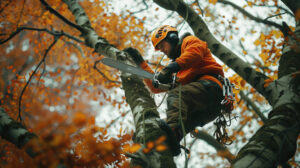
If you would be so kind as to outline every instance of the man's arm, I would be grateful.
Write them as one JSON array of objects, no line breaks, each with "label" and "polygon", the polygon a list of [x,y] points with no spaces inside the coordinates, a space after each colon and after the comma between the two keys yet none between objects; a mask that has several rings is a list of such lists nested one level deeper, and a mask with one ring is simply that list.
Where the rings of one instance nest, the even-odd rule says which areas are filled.
[{"label": "man's arm", "polygon": [[193,36],[190,36],[186,37],[182,44],[182,52],[180,56],[175,60],[179,65],[182,69],[188,68],[193,66],[195,64],[202,60],[207,51],[207,47],[206,43],[198,39],[197,37]]}]

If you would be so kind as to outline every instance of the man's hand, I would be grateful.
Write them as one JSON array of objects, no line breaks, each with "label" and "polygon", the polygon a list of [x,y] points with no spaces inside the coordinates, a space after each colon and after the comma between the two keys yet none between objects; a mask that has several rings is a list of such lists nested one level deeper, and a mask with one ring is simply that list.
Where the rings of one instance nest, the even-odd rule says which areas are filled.
[{"label": "man's hand", "polygon": [[178,63],[174,61],[174,62],[171,63],[166,67],[159,73],[157,78],[160,83],[167,84],[172,82],[172,74],[178,72],[180,69],[180,67]]},{"label": "man's hand", "polygon": [[135,63],[138,65],[140,65],[143,61],[144,63],[144,59],[143,58],[137,49],[130,47],[126,48],[122,51],[124,51],[127,52]]},{"label": "man's hand", "polygon": [[157,79],[160,83],[165,84],[171,83],[172,81],[172,72],[169,70],[171,69],[165,68],[160,72],[159,73]]}]

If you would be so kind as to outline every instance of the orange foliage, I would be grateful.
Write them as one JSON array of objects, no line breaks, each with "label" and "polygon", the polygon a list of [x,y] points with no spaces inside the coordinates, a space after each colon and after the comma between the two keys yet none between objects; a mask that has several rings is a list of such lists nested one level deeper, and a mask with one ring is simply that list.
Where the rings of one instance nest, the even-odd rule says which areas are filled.
[{"label": "orange foliage", "polygon": [[[39,151],[44,151],[32,160],[26,153],[9,142],[2,141],[0,147],[1,151],[0,158],[0,167],[43,167],[55,167],[62,165],[69,167],[103,167],[107,164],[113,164],[117,167],[128,167],[128,161],[123,155],[122,146],[130,140],[131,134],[118,135],[118,139],[107,138],[107,130],[101,127],[96,126],[95,119],[96,114],[102,110],[104,104],[122,109],[127,105],[122,97],[118,99],[110,95],[110,90],[120,86],[120,83],[112,83],[93,69],[94,62],[99,59],[99,55],[93,52],[93,49],[86,47],[83,43],[72,40],[66,37],[61,37],[51,49],[44,62],[36,72],[22,97],[21,111],[23,122],[30,131],[36,134],[39,138],[39,142],[33,141],[27,144]],[[23,30],[7,42],[0,45],[1,56],[0,61],[0,104],[12,118],[17,119],[18,115],[18,105],[21,92],[37,64],[43,59],[46,50],[53,41],[53,36],[44,31]],[[92,24],[98,35],[105,38],[119,49],[123,49],[129,45],[137,48],[142,52],[146,45],[146,31],[142,22],[135,19],[128,13],[124,17],[110,11],[109,6],[102,1],[97,0],[92,2],[88,1],[81,1],[80,5],[84,8]],[[80,32],[68,25],[46,10],[39,0],[23,1],[9,1],[5,0],[0,2],[0,41],[6,39],[20,27],[45,28],[51,31],[62,31],[78,39],[83,40],[80,36]],[[65,4],[60,0],[46,1],[62,15],[75,23],[74,17]],[[117,71],[98,63],[97,68],[112,80],[120,80]],[[94,110],[95,105],[90,105],[93,100],[101,106]]]}]

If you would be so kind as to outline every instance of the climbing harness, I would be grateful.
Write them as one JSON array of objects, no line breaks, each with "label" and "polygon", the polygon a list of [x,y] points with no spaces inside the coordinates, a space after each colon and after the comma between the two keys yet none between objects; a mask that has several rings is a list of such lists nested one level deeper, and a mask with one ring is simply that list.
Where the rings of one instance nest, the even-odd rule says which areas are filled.
[{"label": "climbing harness", "polygon": [[[235,85],[231,83],[230,82],[228,78],[222,77],[220,74],[218,77],[222,84],[223,94],[223,99],[221,102],[221,112],[220,114],[215,121],[214,124],[217,127],[214,133],[214,135],[219,143],[229,145],[233,142],[232,141],[228,135],[227,130],[226,132],[226,127],[231,125],[231,113],[233,109],[233,104],[235,100],[233,90],[235,87]],[[230,119],[226,120],[225,116],[228,116],[229,118]]]},{"label": "climbing harness", "polygon": [[219,77],[222,81],[223,85],[223,94],[224,98],[221,102],[221,105],[225,107],[223,110],[227,111],[224,113],[230,113],[233,109],[233,103],[235,100],[233,90],[235,87],[235,85],[231,83],[230,83],[229,79],[224,77],[224,79],[220,74]]}]

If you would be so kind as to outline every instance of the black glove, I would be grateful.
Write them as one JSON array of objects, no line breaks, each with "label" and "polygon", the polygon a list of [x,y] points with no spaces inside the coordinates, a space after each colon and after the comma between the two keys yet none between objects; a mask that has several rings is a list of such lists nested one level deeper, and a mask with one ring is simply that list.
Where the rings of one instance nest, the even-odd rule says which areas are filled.
[{"label": "black glove", "polygon": [[143,61],[144,63],[144,60],[142,56],[137,49],[130,47],[126,48],[123,50],[123,51],[128,53],[133,60],[137,65],[140,65]]},{"label": "black glove", "polygon": [[167,84],[172,82],[172,74],[179,71],[180,69],[180,67],[178,63],[174,61],[174,62],[171,63],[166,67],[159,73],[157,78],[160,83]]},{"label": "black glove", "polygon": [[157,78],[160,83],[167,84],[172,82],[172,72],[169,70],[171,69],[165,68],[160,72],[159,73]]}]

